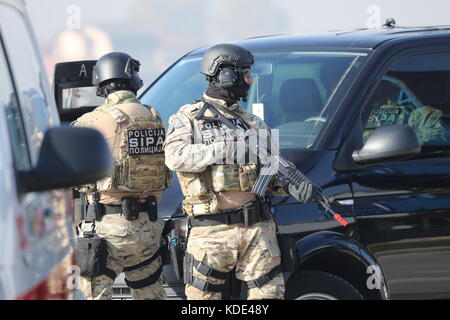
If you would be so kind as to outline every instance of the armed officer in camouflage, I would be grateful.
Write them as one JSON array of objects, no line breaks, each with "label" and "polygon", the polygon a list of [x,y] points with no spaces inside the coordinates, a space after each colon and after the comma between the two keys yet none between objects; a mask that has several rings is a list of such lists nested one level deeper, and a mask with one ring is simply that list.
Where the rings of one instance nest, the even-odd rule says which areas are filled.
[{"label": "armed officer in camouflage", "polygon": [[[170,185],[170,172],[165,165],[163,149],[165,130],[158,112],[150,106],[141,105],[136,95],[143,83],[138,74],[140,63],[124,53],[113,52],[102,56],[97,62],[93,71],[93,83],[97,88],[97,95],[107,98],[105,104],[82,116],[74,122],[73,126],[95,128],[103,134],[112,151],[114,167],[111,171],[111,176],[92,185],[80,187],[80,191],[87,196],[87,215],[79,230],[84,239],[95,239],[99,241],[90,243],[86,249],[86,254],[90,254],[92,244],[104,243],[104,248],[100,246],[97,252],[91,255],[95,258],[107,257],[98,266],[90,269],[81,280],[83,292],[88,299],[111,299],[113,282],[118,274],[125,272],[126,282],[131,289],[134,299],[165,299],[165,294],[161,282],[162,261],[159,253],[162,242],[163,221],[157,214],[157,203],[160,199],[162,191]],[[81,255],[82,275],[86,264],[93,263]],[[79,253],[82,248],[79,240]]]},{"label": "armed officer in camouflage", "polygon": [[[208,106],[213,106],[215,110],[239,128],[248,132],[269,132],[267,125],[260,118],[246,112],[238,103],[241,98],[245,100],[252,82],[251,69],[254,59],[251,53],[243,48],[232,44],[221,44],[210,48],[203,57],[201,71],[209,82],[209,86],[202,100],[184,106],[170,118],[167,139],[165,143],[166,165],[177,173],[185,199],[183,203],[183,210],[189,217],[190,228],[184,266],[187,299],[193,300],[220,299],[229,288],[226,280],[234,269],[237,278],[245,282],[249,289],[247,295],[248,299],[283,299],[285,288],[282,273],[280,251],[276,235],[276,227],[269,209],[265,201],[250,192],[260,171],[260,164],[256,161],[250,161],[253,150],[247,143],[252,139],[247,139],[244,150],[246,162],[235,161],[235,157],[239,152],[237,146],[242,137],[223,125],[224,123],[215,119]],[[306,184],[292,191],[305,202],[312,198],[312,185]],[[270,186],[275,192],[286,194],[282,183],[274,179]]]}]

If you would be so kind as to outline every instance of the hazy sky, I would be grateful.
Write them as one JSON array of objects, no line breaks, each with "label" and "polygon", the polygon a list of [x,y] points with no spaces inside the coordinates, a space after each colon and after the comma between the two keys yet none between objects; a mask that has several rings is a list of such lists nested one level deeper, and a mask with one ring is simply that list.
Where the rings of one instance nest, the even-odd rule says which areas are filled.
[{"label": "hazy sky", "polygon": [[[258,25],[264,23],[271,17],[267,16],[262,22],[255,19],[266,3],[273,2],[289,17],[290,26],[285,32],[294,33],[310,32],[344,28],[364,27],[369,16],[365,11],[374,4],[380,7],[382,17],[394,16],[401,25],[417,25],[450,24],[449,14],[450,10],[450,1],[444,0],[345,0],[338,1],[334,0],[280,0],[276,1],[264,0],[252,1],[254,3],[260,3],[260,7],[255,7],[252,12],[247,12],[248,21],[229,21],[235,23],[252,24],[257,31]],[[128,14],[131,7],[139,2],[151,2],[158,5],[155,10],[173,5],[182,8],[190,3],[196,6],[200,3],[204,7],[214,6],[218,3],[236,4],[232,8],[238,8],[251,0],[206,0],[202,1],[190,0],[156,0],[150,1],[118,0],[26,0],[32,20],[39,35],[46,38],[60,28],[64,28],[66,23],[67,15],[66,9],[71,5],[78,5],[82,11],[81,22],[119,23],[125,21],[132,24],[132,18]],[[165,18],[172,21],[180,19],[185,21],[187,27],[196,16],[185,17],[185,10],[174,10],[173,15]],[[203,21],[205,28],[214,21]],[[233,12],[225,14],[232,19]],[[148,21],[149,26],[153,21]]]},{"label": "hazy sky", "polygon": [[[146,73],[147,77],[152,78],[173,62],[177,57],[197,47],[255,36],[271,34],[296,34],[366,27],[383,23],[387,17],[394,17],[399,25],[409,26],[450,24],[450,0],[340,0],[148,0],[26,0],[29,13],[44,54],[50,65],[62,59],[61,54],[56,54],[58,34],[75,26],[75,31],[83,33],[86,27],[95,26],[107,33],[113,44],[111,49],[125,51],[136,56],[147,66]],[[89,58],[93,58],[100,50],[91,50]],[[85,42],[88,49],[97,43]],[[69,47],[65,41],[64,47]]]}]

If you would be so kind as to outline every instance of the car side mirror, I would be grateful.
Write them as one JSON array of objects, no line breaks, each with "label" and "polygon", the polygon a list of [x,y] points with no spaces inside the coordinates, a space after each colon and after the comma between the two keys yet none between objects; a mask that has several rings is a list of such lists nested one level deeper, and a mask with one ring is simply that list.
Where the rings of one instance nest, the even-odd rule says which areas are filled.
[{"label": "car side mirror", "polygon": [[421,152],[421,146],[415,130],[411,127],[407,125],[393,125],[378,128],[371,134],[361,150],[355,151],[353,152],[352,157],[355,163],[361,165],[385,162],[386,161],[399,160],[416,156]]},{"label": "car side mirror", "polygon": [[32,170],[19,172],[20,188],[25,192],[33,192],[72,187],[95,182],[107,176],[110,172],[112,165],[112,157],[108,146],[101,133],[93,129],[83,128],[51,128],[46,131],[36,167]]}]

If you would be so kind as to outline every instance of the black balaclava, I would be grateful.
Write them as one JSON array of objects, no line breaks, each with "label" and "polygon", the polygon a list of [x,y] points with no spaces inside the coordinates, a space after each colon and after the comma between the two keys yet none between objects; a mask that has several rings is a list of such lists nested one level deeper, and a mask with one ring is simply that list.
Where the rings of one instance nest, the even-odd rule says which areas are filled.
[{"label": "black balaclava", "polygon": [[228,107],[238,102],[241,98],[246,101],[248,93],[250,87],[245,81],[240,73],[237,73],[237,79],[236,84],[231,87],[227,88],[222,88],[218,86],[218,81],[215,79],[209,79],[209,86],[206,91],[206,95],[212,98],[224,100]]},{"label": "black balaclava", "polygon": [[227,106],[230,106],[236,103],[238,100],[234,94],[230,91],[226,90],[231,88],[226,88],[228,89],[221,88],[215,85],[215,84],[216,83],[210,82],[205,94],[212,98],[223,100],[226,102]]}]

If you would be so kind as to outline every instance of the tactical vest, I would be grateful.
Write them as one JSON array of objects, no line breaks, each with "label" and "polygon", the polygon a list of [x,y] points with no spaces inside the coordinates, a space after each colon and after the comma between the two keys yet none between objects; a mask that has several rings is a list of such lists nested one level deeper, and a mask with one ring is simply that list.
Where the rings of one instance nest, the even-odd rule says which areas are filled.
[{"label": "tactical vest", "polygon": [[118,155],[114,159],[114,168],[111,176],[97,182],[96,187],[98,191],[120,190],[130,192],[152,192],[163,191],[170,185],[171,175],[170,171],[165,165],[163,146],[165,138],[165,130],[163,126],[161,118],[154,112],[152,108],[145,106],[149,111],[149,115],[145,117],[130,117],[114,105],[104,105],[95,110],[105,112],[115,119],[117,126],[113,144],[113,150],[119,147]]},{"label": "tactical vest", "polygon": [[[255,164],[224,164],[209,166],[205,171],[200,173],[182,172],[177,172],[182,191],[185,197],[183,204],[183,210],[190,216],[197,216],[217,213],[218,203],[216,193],[228,191],[236,191],[251,192],[254,184],[259,173],[259,166]],[[194,132],[193,132],[195,143],[211,144],[216,139],[223,135],[222,124],[216,121],[195,120],[195,117],[200,109],[198,107],[184,114],[191,120]],[[242,117],[249,126],[254,126],[255,122],[251,115],[243,114]],[[234,120],[236,119],[226,116],[230,119]],[[200,101],[200,108],[202,104]]]}]

